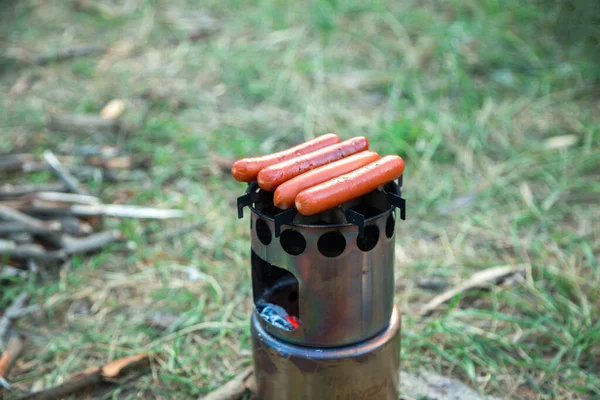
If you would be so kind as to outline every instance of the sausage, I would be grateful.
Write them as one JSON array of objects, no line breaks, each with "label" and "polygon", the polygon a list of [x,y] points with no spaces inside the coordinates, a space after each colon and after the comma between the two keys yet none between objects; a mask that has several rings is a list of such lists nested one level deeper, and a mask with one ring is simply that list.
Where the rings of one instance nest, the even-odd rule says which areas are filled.
[{"label": "sausage", "polygon": [[258,175],[258,183],[261,188],[266,191],[273,191],[281,184],[305,172],[333,162],[348,156],[368,149],[369,143],[365,137],[357,137],[323,148],[308,154],[303,155],[272,165],[261,170]]},{"label": "sausage", "polygon": [[278,186],[274,194],[274,202],[275,206],[281,209],[288,209],[294,207],[296,197],[302,190],[306,189],[355,170],[379,159],[380,157],[376,152],[370,151],[364,151],[353,155],[320,167],[295,177]]},{"label": "sausage", "polygon": [[255,181],[260,170],[268,166],[279,163],[283,161],[291,159],[340,142],[340,138],[333,133],[329,133],[295,146],[283,151],[263,156],[242,159],[235,162],[232,167],[232,174],[235,179],[242,182],[248,182]]},{"label": "sausage", "polygon": [[356,170],[307,189],[299,193],[296,197],[295,204],[299,213],[303,215],[313,215],[339,205],[368,193],[376,188],[389,182],[401,176],[405,167],[403,159],[396,155],[389,155]]}]

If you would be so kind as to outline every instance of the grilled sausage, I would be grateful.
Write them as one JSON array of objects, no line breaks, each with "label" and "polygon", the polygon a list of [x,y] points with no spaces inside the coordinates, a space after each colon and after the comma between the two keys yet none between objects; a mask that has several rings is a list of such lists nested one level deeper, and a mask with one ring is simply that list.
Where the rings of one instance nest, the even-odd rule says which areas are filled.
[{"label": "grilled sausage", "polygon": [[294,207],[296,197],[302,190],[306,189],[355,170],[379,159],[380,157],[376,152],[370,151],[364,151],[353,155],[320,167],[295,177],[283,183],[275,189],[274,198],[274,202],[275,206],[281,209],[288,209]]},{"label": "grilled sausage", "polygon": [[339,137],[333,133],[329,133],[283,151],[263,156],[242,159],[235,162],[232,167],[232,175],[237,181],[248,182],[255,181],[259,172],[265,167],[309,153],[336,143],[340,142]]},{"label": "grilled sausage", "polygon": [[401,176],[404,170],[404,162],[402,158],[396,155],[389,155],[356,170],[307,189],[299,193],[296,197],[295,204],[299,213],[303,215],[313,215],[339,205],[368,193],[376,188],[389,182]]},{"label": "grilled sausage", "polygon": [[369,143],[365,137],[356,137],[346,141],[323,148],[308,154],[297,157],[272,165],[261,170],[258,175],[258,183],[261,188],[266,191],[273,191],[281,184],[305,172],[319,167],[341,159],[348,156],[368,149]]}]

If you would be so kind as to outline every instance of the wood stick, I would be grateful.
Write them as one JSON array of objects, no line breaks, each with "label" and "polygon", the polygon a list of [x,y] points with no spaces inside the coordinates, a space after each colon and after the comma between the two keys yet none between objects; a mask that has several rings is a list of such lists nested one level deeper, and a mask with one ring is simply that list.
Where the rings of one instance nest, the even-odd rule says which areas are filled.
[{"label": "wood stick", "polygon": [[87,253],[101,249],[108,245],[117,241],[122,238],[121,232],[117,230],[112,230],[110,231],[99,232],[83,238],[75,238],[67,236],[63,236],[63,250],[70,255]]},{"label": "wood stick", "polygon": [[66,216],[48,222],[56,224],[60,224],[63,232],[69,235],[77,237],[91,234],[93,231],[93,229],[89,222],[84,221],[72,216]]},{"label": "wood stick", "polygon": [[17,233],[14,233],[8,236],[8,240],[13,241],[14,241],[16,245],[27,245],[32,244],[33,240],[33,236],[28,233],[21,232]]},{"label": "wood stick", "polygon": [[212,392],[204,396],[200,397],[200,400],[235,400],[240,399],[247,390],[245,383],[246,379],[251,375],[253,371],[253,367],[248,367],[241,373],[234,378],[229,381],[224,385]]},{"label": "wood stick", "polygon": [[94,196],[77,194],[71,193],[66,193],[45,191],[44,192],[40,192],[35,195],[36,198],[42,200],[54,202],[70,203],[89,204],[99,204],[101,203],[99,198]]},{"label": "wood stick", "polygon": [[77,237],[88,235],[94,232],[94,229],[89,221],[84,221],[72,216],[68,216],[57,220],[63,225],[63,231],[67,234]]},{"label": "wood stick", "polygon": [[106,49],[105,46],[92,45],[88,46],[76,47],[49,54],[41,55],[33,57],[28,60],[28,64],[39,66],[46,65],[55,62],[60,62],[80,57],[91,56],[103,53]]},{"label": "wood stick", "polygon": [[49,251],[44,250],[41,246],[33,244],[27,245],[21,245],[17,246],[14,242],[5,240],[0,240],[0,255],[8,256],[17,259],[24,259],[22,260],[32,259],[36,261],[47,263],[53,263],[61,261],[66,258],[66,254],[63,250]]},{"label": "wood stick", "polygon": [[54,400],[87,390],[101,383],[113,383],[130,371],[146,367],[149,363],[149,356],[146,354],[140,354],[116,360],[102,367],[93,367],[81,373],[76,375],[61,385],[42,391],[34,393],[21,397],[21,400]]},{"label": "wood stick", "polygon": [[4,205],[0,205],[0,218],[5,220],[18,222],[26,225],[32,228],[36,228],[40,229],[47,228],[41,220],[34,218],[10,207]]},{"label": "wood stick", "polygon": [[80,185],[76,178],[72,176],[68,169],[63,166],[56,157],[50,150],[46,150],[43,154],[44,158],[50,167],[56,174],[65,184],[71,192],[83,195],[86,193],[80,188]]},{"label": "wood stick", "polygon": [[16,233],[26,233],[34,235],[38,235],[47,236],[54,235],[58,234],[61,230],[61,226],[60,222],[55,221],[51,221],[48,223],[44,224],[44,226],[34,226],[21,222],[0,222],[0,236],[4,236]]},{"label": "wood stick", "polygon": [[10,389],[10,386],[6,380],[10,373],[12,368],[17,360],[20,356],[25,344],[25,340],[23,336],[17,334],[10,337],[4,351],[0,357],[0,381],[4,381],[4,385],[6,389]]},{"label": "wood stick", "polygon": [[78,134],[109,133],[119,131],[121,124],[119,120],[108,120],[97,114],[56,114],[49,117],[48,127],[50,130]]},{"label": "wood stick", "polygon": [[6,334],[10,327],[12,320],[19,317],[23,314],[23,310],[25,309],[25,305],[29,298],[29,296],[26,292],[22,292],[11,304],[6,310],[3,315],[0,319],[0,348],[4,347],[4,338]]},{"label": "wood stick", "polygon": [[47,165],[39,160],[31,154],[10,154],[6,155],[0,156],[0,172],[8,173],[13,172],[25,172],[38,171],[47,169]]},{"label": "wood stick", "polygon": [[31,206],[25,207],[28,212],[38,213],[52,215],[68,215],[84,217],[89,216],[126,217],[132,218],[147,219],[161,219],[182,218],[184,214],[183,210],[171,209],[163,209],[142,207],[131,205],[112,205],[100,204],[92,205],[76,204],[62,207],[56,204],[49,204],[42,201],[34,201]]},{"label": "wood stick", "polygon": [[456,296],[466,291],[476,288],[481,288],[486,287],[500,280],[506,279],[508,277],[517,273],[523,273],[527,265],[523,264],[512,266],[498,266],[486,269],[476,273],[468,280],[435,297],[421,308],[417,314],[417,315],[421,317],[425,316],[442,304],[451,300]]},{"label": "wood stick", "polygon": [[14,277],[25,278],[29,275],[27,271],[17,268],[10,266],[6,266],[6,265],[0,267],[0,281],[3,279]]},{"label": "wood stick", "polygon": [[58,145],[59,152],[63,154],[72,154],[72,155],[85,157],[100,156],[104,158],[108,158],[117,157],[121,150],[117,147],[109,146],[85,145],[86,146],[78,146],[74,147],[70,145]]},{"label": "wood stick", "polygon": [[49,184],[33,184],[15,185],[5,184],[0,186],[0,198],[6,198],[19,197],[34,193],[41,192],[63,192],[68,189],[64,183],[51,183]]}]

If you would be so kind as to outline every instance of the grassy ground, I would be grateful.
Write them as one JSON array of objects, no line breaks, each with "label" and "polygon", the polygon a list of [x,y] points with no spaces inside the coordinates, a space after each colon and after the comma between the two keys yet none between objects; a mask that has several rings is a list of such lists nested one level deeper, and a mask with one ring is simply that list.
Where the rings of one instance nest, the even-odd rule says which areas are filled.
[{"label": "grassy ground", "polygon": [[[312,2],[144,0],[111,3],[118,14],[74,9],[70,1],[25,0],[1,7],[0,42],[5,56],[0,71],[0,151],[55,149],[60,144],[116,144],[128,151],[149,154],[155,163],[151,185],[113,185],[102,187],[104,200],[184,208],[202,227],[196,232],[167,243],[147,244],[147,235],[178,224],[110,221],[138,246],[127,253],[119,246],[92,257],[79,259],[57,277],[43,282],[19,281],[1,288],[0,309],[25,288],[44,310],[17,323],[30,337],[29,348],[13,379],[18,389],[53,387],[84,368],[144,350],[155,353],[152,373],[122,386],[105,398],[193,398],[223,383],[250,362],[248,318],[250,311],[249,241],[247,224],[236,219],[233,203],[244,187],[210,168],[211,155],[233,157],[268,152],[332,130],[344,137],[367,135],[378,152],[400,154],[406,159],[405,194],[409,202],[408,219],[398,225],[396,275],[397,299],[404,313],[402,361],[405,369],[431,368],[454,376],[487,393],[504,398],[541,399],[600,399],[600,231],[600,120],[598,42],[584,27],[597,27],[594,4],[583,15],[556,5],[512,0],[458,1],[316,1]],[[527,276],[515,284],[468,295],[426,318],[418,318],[415,311],[435,294],[418,287],[421,277],[441,277],[454,284],[489,266],[526,264]],[[97,112],[113,97],[128,102],[127,121],[135,124],[147,113],[144,126],[127,134],[91,136],[46,131],[45,120],[51,112]],[[108,55],[85,57],[41,67],[21,67],[9,59],[25,52],[39,54],[88,44],[107,44]],[[207,13],[218,21],[219,31],[203,40],[170,44],[173,38],[184,38],[186,26],[200,22]],[[148,328],[143,320],[149,312],[166,310],[182,316],[166,333]],[[5,95],[25,73],[35,78],[34,86],[20,95]],[[160,92],[172,100],[159,101],[149,110],[143,93]],[[51,177],[44,173],[18,179],[44,181]],[[191,282],[189,267],[202,272]],[[564,31],[580,34],[566,39]]]}]

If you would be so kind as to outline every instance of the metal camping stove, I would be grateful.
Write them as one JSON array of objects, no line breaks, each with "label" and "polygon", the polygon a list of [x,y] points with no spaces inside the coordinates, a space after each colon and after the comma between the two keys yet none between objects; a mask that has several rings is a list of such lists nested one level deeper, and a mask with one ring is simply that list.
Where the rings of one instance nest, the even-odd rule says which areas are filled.
[{"label": "metal camping stove", "polygon": [[400,218],[404,220],[405,202],[400,193],[401,179],[343,205],[310,217],[302,216],[294,209],[283,211],[273,206],[272,193],[261,191],[255,183],[250,183],[245,194],[238,199],[238,214],[241,219],[245,205],[251,209],[251,255],[254,310],[251,322],[255,376],[259,397],[264,400],[319,399],[353,400],[364,399],[398,399],[398,389],[400,313],[393,302],[394,290],[394,248],[396,208],[400,210]]}]

